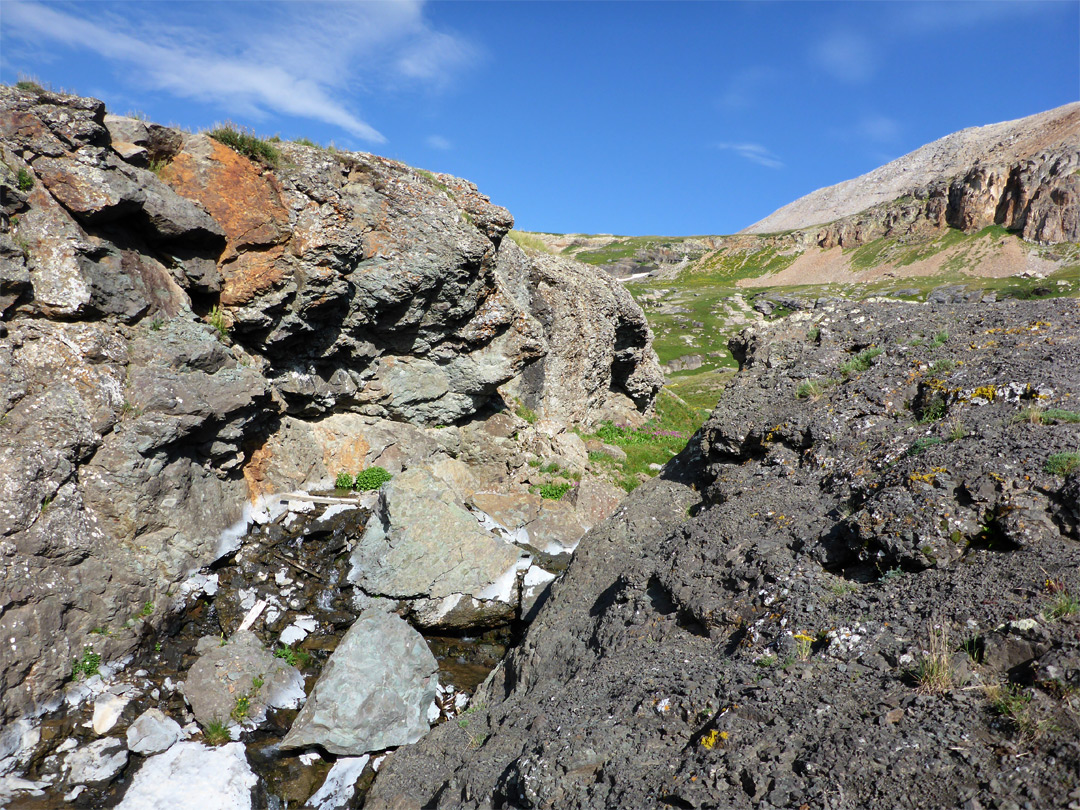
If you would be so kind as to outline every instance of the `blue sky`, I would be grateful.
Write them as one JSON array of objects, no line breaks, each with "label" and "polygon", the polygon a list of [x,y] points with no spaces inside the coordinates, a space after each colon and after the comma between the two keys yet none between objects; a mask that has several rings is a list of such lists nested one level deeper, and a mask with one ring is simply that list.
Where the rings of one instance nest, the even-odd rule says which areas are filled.
[{"label": "blue sky", "polygon": [[265,135],[300,137],[379,154],[470,179],[529,230],[681,235],[735,232],[807,192],[860,174],[957,129],[1021,117],[1080,99],[1080,2],[553,2],[26,2],[6,0],[0,6],[0,79],[11,84],[21,75],[105,101],[114,113],[140,112],[159,122],[199,129],[229,119]]}]

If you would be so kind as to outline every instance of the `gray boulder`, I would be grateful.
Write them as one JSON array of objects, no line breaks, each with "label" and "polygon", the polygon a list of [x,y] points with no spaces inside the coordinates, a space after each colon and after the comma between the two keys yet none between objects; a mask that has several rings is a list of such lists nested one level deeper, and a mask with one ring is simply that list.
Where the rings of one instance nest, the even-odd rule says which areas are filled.
[{"label": "gray boulder", "polygon": [[212,638],[202,639],[197,648],[202,654],[186,675],[184,683],[184,694],[197,720],[204,726],[212,722],[260,723],[265,719],[267,708],[295,708],[304,697],[304,680],[299,670],[267,651],[251,631],[239,631],[225,645]]},{"label": "gray boulder", "polygon": [[512,617],[516,598],[515,572],[522,562],[522,551],[485,530],[469,512],[451,500],[446,483],[422,468],[413,468],[395,477],[382,489],[377,509],[351,556],[350,580],[369,595],[414,601],[420,622],[427,626],[456,626],[503,621]]},{"label": "gray boulder", "polygon": [[352,625],[327,663],[309,699],[280,745],[285,749],[319,746],[336,755],[355,756],[417,742],[429,729],[427,713],[436,696],[437,664],[423,637],[406,622],[396,615],[374,610],[365,613]]},{"label": "gray boulder", "polygon": [[137,754],[150,755],[165,751],[179,740],[182,732],[179,724],[159,709],[151,708],[138,717],[127,730],[126,735],[128,748]]}]

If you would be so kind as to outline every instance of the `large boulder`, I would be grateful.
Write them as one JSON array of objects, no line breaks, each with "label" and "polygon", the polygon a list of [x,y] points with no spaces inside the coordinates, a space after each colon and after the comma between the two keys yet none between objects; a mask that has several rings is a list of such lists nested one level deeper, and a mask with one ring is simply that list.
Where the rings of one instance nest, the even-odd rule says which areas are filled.
[{"label": "large boulder", "polygon": [[517,604],[516,571],[528,567],[526,553],[481,527],[476,518],[454,500],[446,483],[420,466],[400,474],[383,487],[376,510],[351,555],[349,580],[368,595],[408,601],[420,625],[461,627],[502,623],[514,617]]},{"label": "large boulder", "polygon": [[184,677],[184,694],[197,720],[204,726],[214,722],[222,723],[257,724],[265,720],[267,708],[295,708],[305,697],[303,676],[297,669],[266,650],[253,632],[243,630],[234,634],[225,644],[211,638],[201,640],[197,648],[202,654]]},{"label": "large boulder", "polygon": [[377,610],[366,612],[351,626],[326,664],[307,702],[281,744],[283,748],[321,747],[332,753],[344,756],[355,756],[417,742],[429,729],[428,710],[436,697],[437,664],[422,636],[400,617]]}]

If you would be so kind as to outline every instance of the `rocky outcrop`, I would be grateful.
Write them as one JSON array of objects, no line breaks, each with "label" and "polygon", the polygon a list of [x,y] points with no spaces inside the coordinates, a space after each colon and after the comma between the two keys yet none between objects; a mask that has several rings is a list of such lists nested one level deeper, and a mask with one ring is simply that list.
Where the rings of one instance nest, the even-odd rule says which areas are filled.
[{"label": "rocky outcrop", "polygon": [[[468,422],[505,408],[517,391],[538,412],[562,419],[587,417],[584,405],[598,404],[629,419],[650,409],[658,375],[645,321],[623,290],[577,266],[549,279],[543,301],[563,302],[541,312],[529,284],[545,272],[504,237],[513,219],[465,181],[373,156],[282,143],[279,169],[251,161],[211,139],[108,114],[97,100],[0,87],[0,421],[0,629],[10,650],[0,661],[0,717],[36,709],[55,692],[88,646],[107,661],[134,649],[144,614],[159,622],[171,591],[188,573],[229,551],[255,501],[282,488],[333,479],[339,459],[367,457],[372,447],[403,464],[397,437],[408,427],[421,444],[467,458]],[[453,425],[452,446],[440,444],[423,427]],[[537,363],[550,370],[542,384],[526,386],[522,377]],[[349,434],[348,419],[367,420],[365,447]],[[565,301],[577,298],[580,310],[564,329]]]},{"label": "rocky outcrop", "polygon": [[1080,178],[1074,172],[1080,164],[1080,103],[1073,103],[1023,119],[967,129],[948,135],[863,176],[819,190],[789,204],[742,232],[763,234],[808,228],[834,222],[833,233],[825,232],[819,239],[831,238],[840,245],[838,229],[847,229],[850,246],[852,228],[873,226],[887,229],[884,234],[902,233],[926,223],[976,230],[991,224],[1001,225],[1039,243],[1080,240]]},{"label": "rocky outcrop", "polygon": [[450,722],[386,761],[364,807],[500,807],[504,808],[898,806],[1064,806],[1075,798],[1070,774],[1080,754],[1069,696],[1080,683],[1080,651],[1073,594],[1080,592],[1076,501],[1080,454],[1077,301],[1059,300],[959,304],[831,304],[742,332],[730,348],[742,367],[703,429],[659,477],[637,489],[612,518],[589,533],[524,638],[478,692],[467,730]]}]

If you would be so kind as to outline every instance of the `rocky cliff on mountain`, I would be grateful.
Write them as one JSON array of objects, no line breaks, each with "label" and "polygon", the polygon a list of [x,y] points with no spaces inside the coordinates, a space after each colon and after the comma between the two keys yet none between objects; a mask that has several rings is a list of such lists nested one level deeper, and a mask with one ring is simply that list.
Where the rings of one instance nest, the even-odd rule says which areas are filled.
[{"label": "rocky cliff on mountain", "polygon": [[[107,114],[100,101],[32,89],[0,88],[0,457],[0,631],[6,643],[0,662],[0,715],[5,718],[46,705],[87,647],[108,661],[136,646],[145,615],[160,616],[175,603],[176,587],[190,572],[233,550],[251,509],[272,492],[328,484],[337,473],[380,462],[395,472],[432,454],[501,469],[501,484],[536,457],[511,436],[528,434],[532,449],[554,454],[567,423],[605,416],[641,421],[662,381],[644,318],[627,294],[608,279],[572,264],[554,268],[525,256],[505,235],[513,218],[465,181],[370,155],[281,143],[277,168],[245,157],[211,138]],[[518,396],[542,419],[535,430],[522,420],[498,436],[475,421],[515,406]]]},{"label": "rocky cliff on mountain", "polygon": [[390,755],[366,801],[365,808],[853,807],[982,808],[1063,807],[1080,803],[1077,697],[1080,692],[1080,401],[1080,304],[1074,299],[957,304],[831,303],[741,332],[731,343],[741,368],[708,421],[684,452],[587,536],[525,637],[477,692],[468,724],[441,725],[416,746]]},{"label": "rocky cliff on mountain", "polygon": [[1038,244],[1080,240],[1080,102],[1018,120],[968,129],[944,137],[860,177],[816,191],[785,206],[742,232],[760,234],[806,229],[828,224],[818,235],[816,242],[826,248],[836,245],[851,247],[885,236],[924,235],[931,228],[953,227],[971,232],[996,223]]}]

